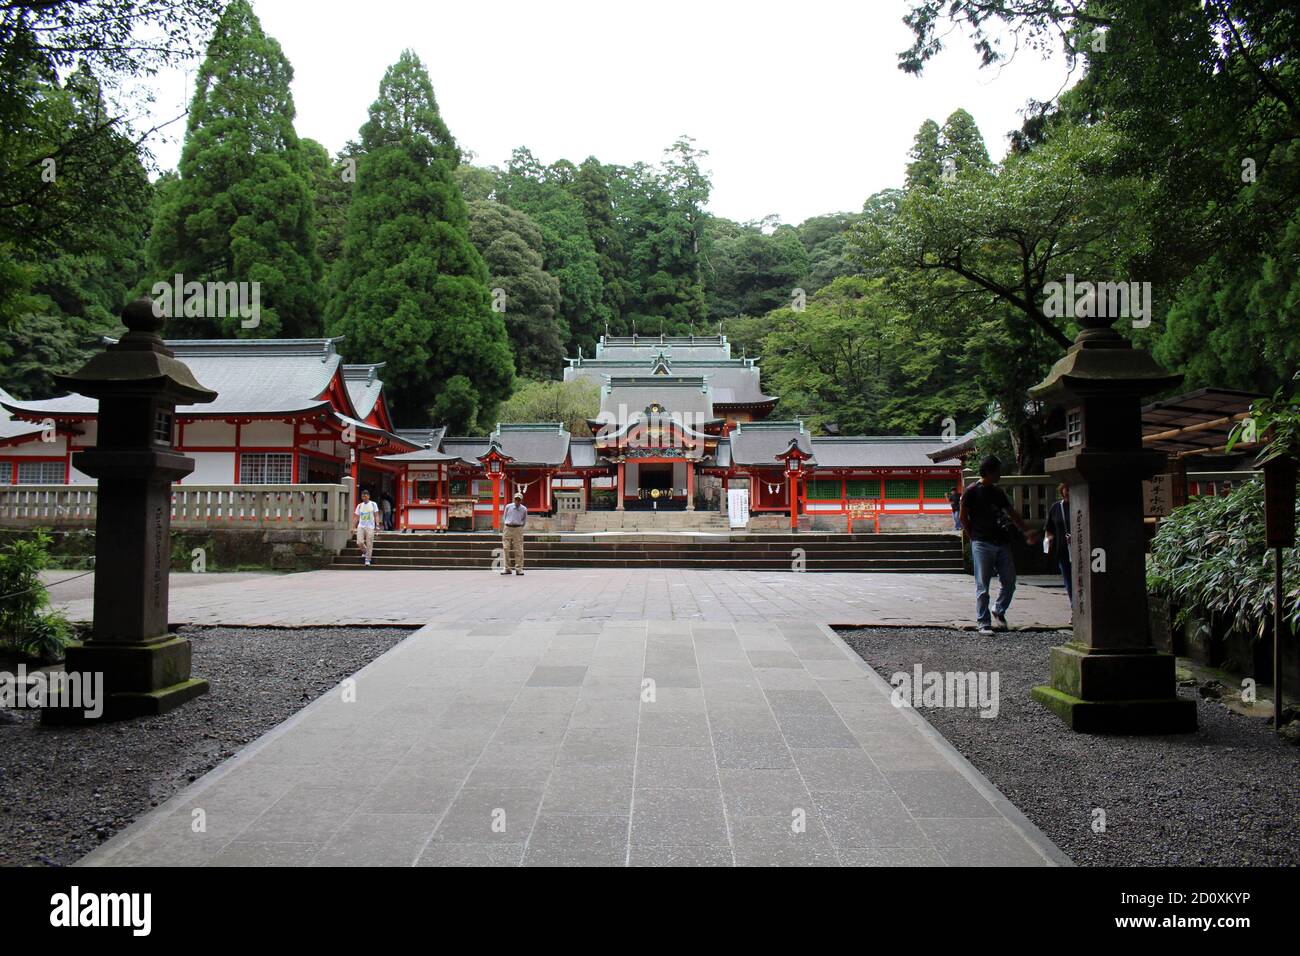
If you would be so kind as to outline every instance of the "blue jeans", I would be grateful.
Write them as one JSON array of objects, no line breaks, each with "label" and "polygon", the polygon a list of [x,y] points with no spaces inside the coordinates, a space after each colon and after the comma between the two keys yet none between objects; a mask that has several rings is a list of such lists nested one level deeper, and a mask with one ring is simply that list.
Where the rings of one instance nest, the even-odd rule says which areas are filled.
[{"label": "blue jeans", "polygon": [[956,510],[952,511],[953,526],[955,530],[961,530],[960,512]]},{"label": "blue jeans", "polygon": [[996,573],[1000,586],[1000,591],[993,611],[1005,616],[1013,597],[1016,584],[1016,574],[1010,545],[979,541],[972,541],[972,557],[976,587],[976,602],[977,624],[983,628],[992,624],[989,607],[991,577]]}]

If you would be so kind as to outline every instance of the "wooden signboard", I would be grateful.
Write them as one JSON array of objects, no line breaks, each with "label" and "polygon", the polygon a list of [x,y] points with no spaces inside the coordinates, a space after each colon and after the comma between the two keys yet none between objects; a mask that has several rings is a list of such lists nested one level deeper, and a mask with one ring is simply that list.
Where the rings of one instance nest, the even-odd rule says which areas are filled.
[{"label": "wooden signboard", "polygon": [[1174,507],[1174,475],[1167,473],[1155,474],[1150,480],[1142,481],[1143,511],[1144,517],[1164,517],[1169,515]]},{"label": "wooden signboard", "polygon": [[873,499],[863,499],[861,500],[851,500],[847,502],[848,532],[852,533],[854,520],[862,521],[871,520],[874,524],[875,533],[880,533],[879,516],[879,503]]}]

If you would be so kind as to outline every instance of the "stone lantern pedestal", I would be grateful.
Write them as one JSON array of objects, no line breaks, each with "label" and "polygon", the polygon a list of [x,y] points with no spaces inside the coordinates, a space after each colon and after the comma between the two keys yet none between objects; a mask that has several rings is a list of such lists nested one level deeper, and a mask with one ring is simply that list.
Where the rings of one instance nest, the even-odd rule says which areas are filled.
[{"label": "stone lantern pedestal", "polygon": [[1141,398],[1177,385],[1182,377],[1165,373],[1146,351],[1136,349],[1103,318],[1080,319],[1082,330],[1069,351],[1030,395],[1066,409],[1067,450],[1047,461],[1046,472],[1068,483],[1070,492],[1070,544],[1075,602],[1072,641],[1051,650],[1050,684],[1033,688],[1032,696],[1080,732],[1143,733],[1191,732],[1196,729],[1196,702],[1177,697],[1174,656],[1157,652],[1150,638],[1141,483],[1163,468],[1165,456],[1141,447]]},{"label": "stone lantern pedestal", "polygon": [[[65,669],[86,679],[101,675],[105,698],[102,718],[114,719],[162,713],[208,691],[208,682],[191,676],[191,642],[170,633],[168,619],[171,483],[193,471],[193,460],[172,450],[175,405],[213,402],[218,394],[201,386],[160,337],[164,319],[155,315],[152,302],[146,298],[129,303],[121,316],[129,332],[74,374],[55,377],[64,388],[99,399],[97,445],[74,456],[76,468],[98,479],[93,630],[88,641],[68,647]],[[45,722],[80,722],[84,711],[57,700],[42,715]]]}]

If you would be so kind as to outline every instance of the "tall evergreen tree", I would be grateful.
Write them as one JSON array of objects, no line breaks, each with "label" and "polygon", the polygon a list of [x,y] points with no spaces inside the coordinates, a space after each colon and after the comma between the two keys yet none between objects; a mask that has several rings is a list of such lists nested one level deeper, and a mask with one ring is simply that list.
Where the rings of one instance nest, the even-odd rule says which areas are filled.
[{"label": "tall evergreen tree", "polygon": [[613,331],[617,333],[625,332],[622,314],[628,293],[627,284],[626,237],[623,225],[615,216],[610,181],[611,171],[591,155],[581,164],[569,190],[581,202],[588,233],[596,250],[602,283],[603,299]]},{"label": "tall evergreen tree", "polygon": [[349,208],[342,254],[332,278],[333,292],[326,314],[329,333],[346,336],[348,355],[356,361],[387,361],[391,400],[404,421],[413,422],[454,407],[460,419],[467,419],[471,408],[481,424],[491,424],[497,404],[510,393],[514,374],[505,322],[491,307],[488,270],[468,235],[468,210],[453,177],[460,152],[442,120],[427,71],[414,52],[407,50],[385,74],[361,135],[356,191]]},{"label": "tall evergreen tree", "polygon": [[245,329],[240,317],[173,317],[171,334],[267,337],[318,334],[322,266],[315,250],[314,215],[309,165],[293,126],[295,111],[290,88],[293,72],[277,41],[266,35],[247,0],[231,0],[218,22],[198,76],[179,168],[180,180],[159,211],[149,247],[154,280],[168,280],[177,273],[187,282],[259,282],[261,310],[259,325]]},{"label": "tall evergreen tree", "polygon": [[910,189],[918,187],[931,189],[939,183],[942,170],[943,151],[940,142],[940,129],[937,123],[927,118],[921,125],[915,136],[913,145],[908,155],[910,160],[906,169],[906,187]]},{"label": "tall evergreen tree", "polygon": [[568,328],[558,314],[561,304],[560,282],[543,270],[543,237],[537,226],[525,213],[490,200],[477,200],[469,203],[469,236],[488,267],[494,292],[499,289],[502,297],[501,304],[514,355],[516,370],[525,378],[547,379],[560,377]]},{"label": "tall evergreen tree", "polygon": [[964,109],[958,108],[946,119],[941,131],[941,153],[943,162],[948,163],[954,174],[959,174],[968,167],[987,169],[990,165],[990,160],[983,137],[973,117]]},{"label": "tall evergreen tree", "polygon": [[496,190],[501,201],[528,214],[538,225],[543,237],[545,270],[560,281],[562,296],[560,315],[569,331],[565,346],[573,353],[580,347],[590,353],[608,318],[597,251],[586,226],[583,204],[569,191],[577,172],[571,163],[561,161],[550,167],[544,167],[528,149],[521,147],[514,151]]}]

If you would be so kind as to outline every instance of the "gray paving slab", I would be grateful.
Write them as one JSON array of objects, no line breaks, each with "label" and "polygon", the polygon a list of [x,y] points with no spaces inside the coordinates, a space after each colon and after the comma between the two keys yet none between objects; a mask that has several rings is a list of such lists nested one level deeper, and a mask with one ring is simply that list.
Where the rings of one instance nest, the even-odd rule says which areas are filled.
[{"label": "gray paving slab", "polygon": [[[466,627],[473,638],[512,638],[521,624],[541,624],[572,637],[604,634],[605,623],[628,623],[635,640],[647,637],[646,623],[674,626],[652,632],[666,636],[690,634],[681,627],[706,626],[704,638],[695,638],[697,653],[716,642],[720,650],[778,651],[768,667],[793,667],[788,655],[808,662],[837,660],[806,622],[852,625],[974,625],[973,581],[964,574],[819,573],[761,572],[715,569],[546,569],[507,578],[487,570],[378,570],[373,568],[280,574],[172,573],[170,619],[179,624],[248,626],[423,625],[433,622]],[[1069,606],[1062,590],[1020,582],[1010,616],[1011,626],[1062,627],[1070,624]],[[92,618],[93,575],[73,579],[67,572],[47,572],[52,602],[77,622]],[[568,654],[545,662],[559,666],[574,664]],[[760,625],[755,631],[731,631],[731,626]],[[489,645],[463,644],[458,647],[472,652]],[[792,622],[784,633],[770,622]],[[470,654],[466,666],[480,666]],[[575,649],[560,643],[555,652]]]},{"label": "gray paving slab", "polygon": [[[914,711],[893,707],[888,686],[827,627],[800,622],[640,621],[590,622],[579,628],[523,621],[504,626],[426,625],[353,676],[355,696],[332,690],[87,856],[80,865],[689,866],[1061,865],[1070,862]],[[700,687],[658,678],[698,673]],[[618,660],[618,673],[596,671],[601,661]]]}]

